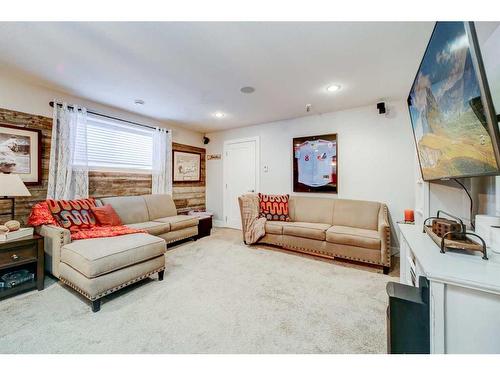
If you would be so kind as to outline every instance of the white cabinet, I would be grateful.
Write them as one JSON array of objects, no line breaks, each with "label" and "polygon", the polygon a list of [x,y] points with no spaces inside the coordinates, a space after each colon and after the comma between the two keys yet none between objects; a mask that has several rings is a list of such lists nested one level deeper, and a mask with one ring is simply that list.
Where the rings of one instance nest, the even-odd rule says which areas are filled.
[{"label": "white cabinet", "polygon": [[422,226],[425,219],[431,215],[429,215],[430,203],[430,187],[428,182],[423,181],[419,164],[418,158],[416,158],[416,168],[415,172],[416,174],[415,197],[415,224],[418,228]]},{"label": "white cabinet", "polygon": [[430,282],[430,323],[431,353],[500,353],[500,258],[492,253],[488,261],[483,260],[479,254],[473,255],[450,252],[441,255],[438,247],[426,234],[422,233],[421,226],[399,224],[401,267],[400,282],[414,286],[420,275],[425,276]]},{"label": "white cabinet", "polygon": [[403,236],[400,236],[400,282],[408,285],[417,286],[418,288],[418,277],[424,275],[422,268],[417,259],[415,255],[407,241]]}]

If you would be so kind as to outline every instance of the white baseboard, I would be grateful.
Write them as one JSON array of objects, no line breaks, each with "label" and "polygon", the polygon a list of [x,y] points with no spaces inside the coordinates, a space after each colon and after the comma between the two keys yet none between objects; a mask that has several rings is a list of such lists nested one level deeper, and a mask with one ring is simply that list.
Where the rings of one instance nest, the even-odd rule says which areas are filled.
[{"label": "white baseboard", "polygon": [[225,227],[225,224],[223,220],[213,220],[213,226],[216,227]]},{"label": "white baseboard", "polygon": [[399,247],[393,246],[391,246],[391,255],[399,257],[400,250]]}]

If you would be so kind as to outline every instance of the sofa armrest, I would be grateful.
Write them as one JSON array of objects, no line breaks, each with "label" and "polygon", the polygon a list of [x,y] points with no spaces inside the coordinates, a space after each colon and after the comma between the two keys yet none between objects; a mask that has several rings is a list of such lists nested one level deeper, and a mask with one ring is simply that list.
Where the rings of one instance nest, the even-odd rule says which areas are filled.
[{"label": "sofa armrest", "polygon": [[390,266],[391,262],[391,254],[390,225],[388,215],[388,209],[386,205],[382,203],[379,211],[378,222],[378,231],[380,236],[381,242],[381,260],[384,265]]},{"label": "sofa armrest", "polygon": [[238,201],[240,212],[240,214],[242,226],[242,234],[244,243],[246,243],[245,238],[245,234],[247,230],[247,223],[245,219],[244,218],[243,211],[244,203],[243,199],[245,199],[241,196],[238,197]]},{"label": "sofa armrest", "polygon": [[55,277],[59,277],[59,268],[61,249],[63,246],[71,242],[71,235],[69,230],[53,225],[44,225],[37,228],[37,233],[44,237],[45,258],[46,258],[45,264],[46,270],[53,274]]},{"label": "sofa armrest", "polygon": [[245,194],[237,198],[238,199],[242,224],[243,242],[248,245],[255,243],[265,235],[265,226],[266,218],[259,218],[259,197],[255,194]]}]

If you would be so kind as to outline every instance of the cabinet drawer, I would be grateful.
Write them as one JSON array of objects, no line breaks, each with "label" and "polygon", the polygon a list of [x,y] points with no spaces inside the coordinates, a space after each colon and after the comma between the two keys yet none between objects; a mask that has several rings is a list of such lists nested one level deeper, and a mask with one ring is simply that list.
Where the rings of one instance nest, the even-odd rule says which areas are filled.
[{"label": "cabinet drawer", "polygon": [[6,266],[10,266],[24,261],[37,260],[37,250],[35,244],[31,245],[25,246],[0,251],[0,269]]}]

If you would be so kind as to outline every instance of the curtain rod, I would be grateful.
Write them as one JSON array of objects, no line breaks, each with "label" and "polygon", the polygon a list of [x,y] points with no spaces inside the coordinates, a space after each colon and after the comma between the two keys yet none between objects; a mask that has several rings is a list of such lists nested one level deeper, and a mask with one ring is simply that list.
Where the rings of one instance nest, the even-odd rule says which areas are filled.
[{"label": "curtain rod", "polygon": [[[156,127],[139,123],[127,120],[122,119],[117,117],[115,117],[100,113],[88,110],[87,109],[87,113],[88,113],[98,116],[111,119],[120,121],[124,122],[143,127],[146,127],[152,129],[156,129]],[[49,103],[50,107],[54,107],[54,103],[55,102],[51,101]],[[74,109],[74,107],[68,104],[68,108],[73,109]],[[62,105],[58,103],[57,105],[62,107]]]}]

